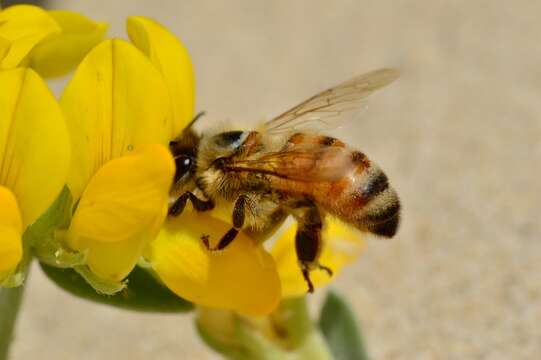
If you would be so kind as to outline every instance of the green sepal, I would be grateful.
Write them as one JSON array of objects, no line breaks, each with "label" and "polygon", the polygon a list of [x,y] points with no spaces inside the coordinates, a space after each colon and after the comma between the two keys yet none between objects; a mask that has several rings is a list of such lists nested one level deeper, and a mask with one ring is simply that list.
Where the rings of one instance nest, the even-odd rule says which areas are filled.
[{"label": "green sepal", "polygon": [[330,291],[327,296],[321,311],[319,322],[319,326],[333,355],[336,360],[365,360],[369,359],[364,344],[360,330],[357,325],[355,319],[355,315],[343,298],[335,292]]},{"label": "green sepal", "polygon": [[120,281],[113,281],[102,278],[92,272],[88,266],[84,265],[79,265],[72,268],[99,294],[106,296],[112,296],[126,289],[128,281],[127,279]]},{"label": "green sepal", "polygon": [[146,270],[136,267],[130,274],[127,279],[127,286],[121,291],[113,295],[106,295],[100,294],[90,285],[74,269],[64,269],[58,268],[41,263],[41,267],[47,277],[60,287],[73,295],[92,301],[125,309],[143,312],[155,312],[166,313],[187,312],[193,310],[193,305],[189,302],[179,297],[161,284],[150,274]]},{"label": "green sepal", "polygon": [[270,316],[263,318],[245,317],[228,310],[223,310],[199,307],[196,319],[196,326],[200,337],[209,347],[222,354],[225,358],[233,360],[248,360],[252,359],[265,360],[334,360],[326,342],[318,329],[310,318],[308,308],[305,297],[285,299],[280,305]]},{"label": "green sepal", "polygon": [[243,360],[249,358],[244,354],[243,356],[242,346],[226,342],[213,335],[209,330],[196,319],[195,324],[196,329],[199,336],[202,341],[208,346],[215,351],[223,355],[228,359]]},{"label": "green sepal", "polygon": [[4,278],[4,280],[0,282],[0,288],[15,288],[23,285],[26,278],[26,275],[28,271],[31,260],[31,257],[23,253],[23,258],[15,270],[12,270],[9,272],[0,273],[0,278]]},{"label": "green sepal", "polygon": [[[272,341],[264,336],[258,329],[247,322],[246,320],[234,313],[226,310],[217,310],[207,309],[203,311],[212,313],[205,321],[201,317],[201,311],[196,321],[196,328],[200,337],[204,343],[217,352],[223,355],[225,359],[236,360],[249,360],[253,359],[264,360],[299,360],[303,357],[293,357]],[[217,315],[218,319],[211,319]],[[206,323],[209,319],[211,323]]]},{"label": "green sepal", "polygon": [[86,257],[84,253],[76,252],[65,248],[61,239],[64,232],[69,226],[72,213],[71,209],[73,200],[69,187],[65,186],[59,196],[47,211],[33,224],[28,228],[23,237],[23,242],[29,247],[31,247],[34,254],[40,261],[58,267],[66,268],[84,264]]},{"label": "green sepal", "polygon": [[54,237],[54,231],[58,228],[67,228],[69,225],[71,217],[71,213],[70,209],[73,201],[71,193],[68,187],[65,185],[59,195],[50,207],[30,226],[29,226],[24,235],[24,241],[28,246],[39,247],[43,241],[43,238]]}]

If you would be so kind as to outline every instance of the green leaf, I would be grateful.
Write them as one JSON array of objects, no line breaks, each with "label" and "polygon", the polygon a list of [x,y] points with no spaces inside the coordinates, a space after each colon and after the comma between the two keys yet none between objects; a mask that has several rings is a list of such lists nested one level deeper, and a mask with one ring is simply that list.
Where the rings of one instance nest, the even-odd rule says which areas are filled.
[{"label": "green leaf", "polygon": [[76,296],[100,303],[114,306],[126,309],[145,312],[159,312],[164,313],[187,312],[193,309],[193,304],[179,297],[161,284],[147,271],[137,266],[130,274],[127,279],[127,287],[115,295],[103,295],[96,292],[77,272],[72,269],[63,269],[54,267],[41,263],[41,267],[47,277],[63,289]]},{"label": "green leaf", "polygon": [[320,328],[336,360],[367,360],[369,358],[366,352],[361,333],[356,323],[354,314],[348,305],[341,296],[331,291],[328,294],[321,311],[319,323]]}]

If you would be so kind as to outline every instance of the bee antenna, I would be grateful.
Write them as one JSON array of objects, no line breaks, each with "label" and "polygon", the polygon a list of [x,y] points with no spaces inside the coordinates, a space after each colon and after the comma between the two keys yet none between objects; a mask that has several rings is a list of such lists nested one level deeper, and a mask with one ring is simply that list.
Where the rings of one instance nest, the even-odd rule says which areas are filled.
[{"label": "bee antenna", "polygon": [[204,111],[202,111],[197,114],[196,115],[184,129],[185,131],[191,129],[191,128],[196,122],[198,120],[207,113]]}]

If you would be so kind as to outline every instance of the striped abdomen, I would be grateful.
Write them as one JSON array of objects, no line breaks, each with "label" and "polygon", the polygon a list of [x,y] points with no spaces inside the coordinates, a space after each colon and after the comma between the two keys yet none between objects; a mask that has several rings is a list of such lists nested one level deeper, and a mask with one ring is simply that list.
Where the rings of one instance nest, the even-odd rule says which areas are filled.
[{"label": "striped abdomen", "polygon": [[[388,237],[394,236],[397,230],[399,224],[400,210],[400,204],[398,196],[394,189],[390,187],[387,176],[378,166],[365,159],[366,166],[359,166],[354,176],[356,181],[350,182],[350,187],[346,191],[347,201],[346,198],[343,205],[352,209],[353,220],[358,228],[369,231],[377,235]],[[356,157],[365,156],[359,152],[354,152]]]},{"label": "striped abdomen", "polygon": [[[390,186],[386,175],[360,151],[350,149],[341,141],[332,137],[312,135],[297,133],[290,137],[286,146],[285,150],[295,154],[296,149],[301,149],[300,156],[292,155],[273,163],[276,176],[270,177],[272,188],[293,197],[300,196],[307,196],[317,203],[320,208],[363,231],[367,231],[385,237],[392,237],[397,231],[400,215],[400,204],[397,194]],[[309,155],[303,153],[302,149],[310,149]]]},{"label": "striped abdomen", "polygon": [[322,200],[327,211],[337,216],[346,222],[354,225],[361,230],[370,232],[380,236],[391,237],[395,235],[399,224],[400,212],[400,203],[396,192],[391,188],[386,175],[378,166],[373,163],[362,153],[358,151],[352,151],[351,154],[354,167],[343,179],[331,183],[325,198],[329,200]]},{"label": "striped abdomen", "polygon": [[[279,186],[286,192],[308,195],[324,210],[361,230],[370,232],[380,236],[391,237],[395,235],[399,224],[400,210],[400,203],[396,192],[390,187],[387,176],[361,152],[349,148],[340,140],[325,136],[312,136],[304,134],[295,134],[289,141],[290,146],[298,146],[304,144],[318,144],[322,150],[318,156],[317,166],[319,169],[310,171],[304,170],[300,171],[301,179],[303,174],[322,172],[321,179],[317,181],[295,181],[289,180],[280,182]],[[345,155],[347,158],[348,168],[333,178],[334,164],[340,161]],[[325,173],[329,173],[329,178],[325,179]],[[337,157],[341,153],[345,154]]]}]

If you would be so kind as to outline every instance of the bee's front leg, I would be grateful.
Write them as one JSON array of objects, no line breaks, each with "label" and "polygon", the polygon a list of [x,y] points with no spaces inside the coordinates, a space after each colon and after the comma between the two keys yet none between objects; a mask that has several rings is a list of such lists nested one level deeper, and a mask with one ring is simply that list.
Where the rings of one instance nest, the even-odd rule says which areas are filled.
[{"label": "bee's front leg", "polygon": [[214,200],[210,199],[205,201],[198,198],[191,192],[187,191],[178,198],[168,210],[168,215],[172,216],[176,216],[180,215],[183,211],[189,198],[193,205],[193,206],[196,211],[207,211],[212,210],[215,206]]},{"label": "bee's front leg", "polygon": [[246,204],[248,203],[249,199],[247,195],[242,194],[236,199],[233,210],[232,219],[233,226],[221,239],[216,247],[211,248],[207,240],[203,239],[205,246],[210,250],[222,250],[230,244],[236,237],[238,233],[242,228],[244,224],[245,218]]}]

